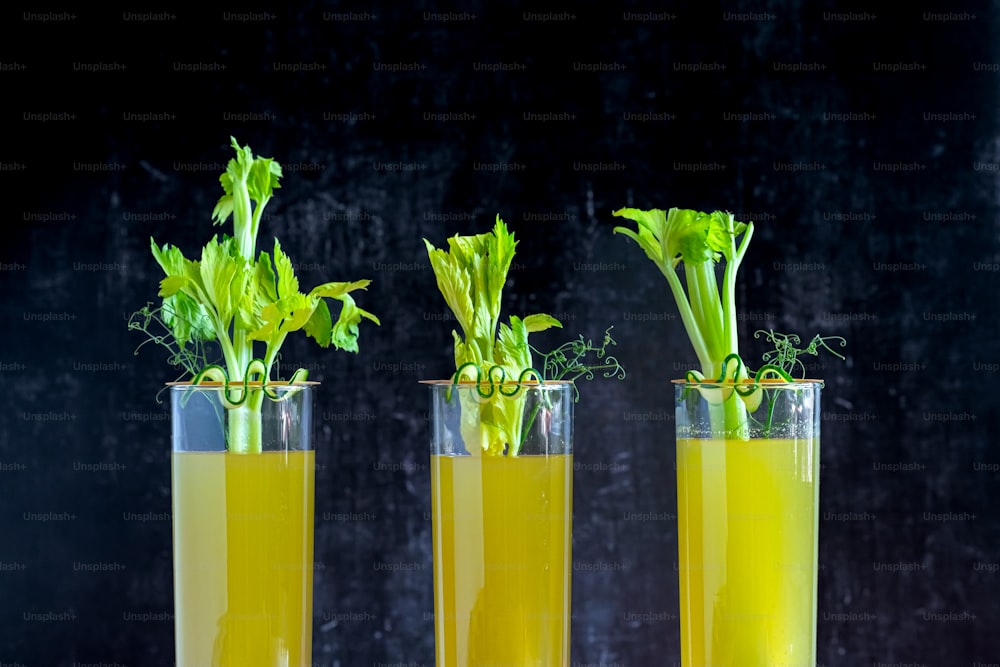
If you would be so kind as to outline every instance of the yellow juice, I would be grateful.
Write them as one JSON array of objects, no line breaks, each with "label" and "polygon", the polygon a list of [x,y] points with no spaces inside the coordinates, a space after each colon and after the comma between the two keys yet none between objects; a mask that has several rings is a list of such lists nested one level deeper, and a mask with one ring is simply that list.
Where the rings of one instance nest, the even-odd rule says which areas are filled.
[{"label": "yellow juice", "polygon": [[677,464],[680,609],[683,667],[812,667],[815,663],[816,592],[818,518],[818,439],[677,440]]},{"label": "yellow juice", "polygon": [[572,496],[572,455],[472,456],[431,455],[436,667],[563,667],[569,665]]},{"label": "yellow juice", "polygon": [[222,452],[176,452],[172,453],[176,662],[179,667],[311,667],[314,459],[313,451],[237,454]]}]

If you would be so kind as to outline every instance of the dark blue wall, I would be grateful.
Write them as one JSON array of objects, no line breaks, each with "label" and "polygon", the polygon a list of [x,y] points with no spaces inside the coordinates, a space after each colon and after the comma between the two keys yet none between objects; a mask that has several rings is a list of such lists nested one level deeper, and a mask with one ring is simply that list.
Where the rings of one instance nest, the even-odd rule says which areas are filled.
[{"label": "dark blue wall", "polygon": [[764,349],[755,329],[845,336],[848,361],[820,358],[808,371],[825,379],[818,660],[827,667],[877,664],[964,665],[1000,663],[998,472],[996,383],[1000,364],[997,312],[1000,53],[997,4],[840,8],[830,3],[667,3],[663,8],[596,6],[549,10],[474,4],[275,7],[256,14],[196,8],[152,14],[90,9],[63,14],[15,7],[4,12],[0,75],[5,93],[0,159],[4,220],[0,267],[0,664],[64,667],[93,663],[153,667],[173,662],[168,414],[157,393],[171,376],[163,354],[126,330],[127,315],[155,297],[159,273],[149,254],[149,237],[193,253],[214,232],[209,220],[231,135],[284,164],[286,175],[261,237],[279,236],[306,284],[369,277],[375,282],[358,300],[384,323],[364,330],[358,355],[320,350],[303,339],[289,340],[284,358],[323,382],[319,393],[314,662],[318,665],[433,664],[427,390],[416,381],[449,374],[452,328],[421,242],[486,230],[499,212],[521,240],[505,299],[505,313],[550,312],[564,319],[567,336],[599,337],[613,324],[627,378],[582,386],[575,486],[573,664],[645,667],[679,661],[672,405],[667,382],[695,363],[665,281],[633,243],[611,233],[619,206],[727,209],[758,224],[739,283],[745,355],[755,361]]}]

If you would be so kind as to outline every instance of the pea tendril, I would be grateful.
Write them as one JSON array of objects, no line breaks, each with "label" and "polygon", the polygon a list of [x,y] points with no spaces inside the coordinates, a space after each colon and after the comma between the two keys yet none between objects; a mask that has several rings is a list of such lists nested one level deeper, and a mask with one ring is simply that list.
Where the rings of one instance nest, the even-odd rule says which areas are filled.
[{"label": "pea tendril", "polygon": [[825,350],[842,360],[846,358],[829,346],[828,341],[839,341],[840,347],[846,347],[846,340],[839,336],[825,336],[815,335],[807,346],[801,349],[796,347],[802,341],[798,335],[778,333],[771,330],[758,330],[754,335],[755,339],[763,336],[774,345],[776,349],[765,352],[761,357],[766,363],[761,370],[768,368],[776,368],[784,372],[788,380],[797,367],[805,375],[806,367],[799,357],[804,354],[818,356],[821,350]]},{"label": "pea tendril", "polygon": [[[577,379],[593,380],[597,371],[603,371],[603,377],[625,379],[626,371],[615,357],[608,354],[607,350],[609,346],[618,345],[611,333],[612,327],[607,327],[603,340],[599,347],[591,340],[585,340],[582,334],[576,339],[567,342],[544,354],[532,346],[532,351],[543,357],[543,376],[549,380],[564,380],[573,382],[577,402],[579,399],[579,390],[575,383]],[[593,353],[596,358],[594,363],[586,363],[587,355]]]}]

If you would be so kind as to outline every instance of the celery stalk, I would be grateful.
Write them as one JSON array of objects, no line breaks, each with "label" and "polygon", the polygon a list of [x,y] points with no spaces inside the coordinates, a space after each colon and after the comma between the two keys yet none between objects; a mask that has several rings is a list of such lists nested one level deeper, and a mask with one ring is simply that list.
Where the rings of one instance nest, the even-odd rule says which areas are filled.
[{"label": "celery stalk", "polygon": [[[548,314],[534,314],[523,317],[511,316],[508,324],[500,322],[503,289],[518,243],[498,213],[492,232],[472,235],[455,235],[449,238],[447,248],[437,248],[425,238],[425,245],[438,287],[461,329],[452,331],[454,344],[455,380],[474,381],[488,385],[489,400],[479,405],[475,397],[462,393],[463,399],[470,401],[470,410],[463,410],[463,418],[468,415],[469,423],[463,423],[463,439],[470,454],[496,456],[507,454],[516,456],[521,445],[524,404],[524,393],[505,394],[502,390],[505,382],[519,382],[532,370],[532,349],[528,342],[528,334],[563,325]],[[535,371],[533,379],[541,379]]]},{"label": "celery stalk", "polygon": [[[660,209],[644,210],[623,207],[612,215],[637,222],[637,228],[617,227],[613,230],[635,240],[667,279],[686,331],[698,358],[700,371],[690,373],[696,378],[738,383],[748,378],[748,372],[740,359],[735,301],[736,275],[753,233],[753,223],[737,222],[731,214],[719,212],[708,213],[673,208],[668,211]],[[711,413],[713,431],[726,437],[738,437],[745,432],[747,417],[744,401],[732,399],[712,404]],[[683,262],[685,280],[682,285],[678,269]],[[721,286],[717,275],[718,264],[723,264]],[[729,392],[730,399],[737,392]]]}]

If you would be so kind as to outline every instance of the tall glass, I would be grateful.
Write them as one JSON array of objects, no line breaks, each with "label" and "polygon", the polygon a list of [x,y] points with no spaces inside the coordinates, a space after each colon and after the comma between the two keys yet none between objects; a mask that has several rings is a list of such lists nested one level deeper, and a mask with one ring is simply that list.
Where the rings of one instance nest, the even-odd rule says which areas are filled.
[{"label": "tall glass", "polygon": [[[441,667],[505,666],[518,667],[561,667],[570,665],[570,642],[573,416],[575,389],[571,383],[483,385],[431,382],[431,466],[436,666]],[[504,451],[482,449],[505,439]]]},{"label": "tall glass", "polygon": [[[176,663],[177,667],[311,667],[314,486],[314,453],[312,443],[312,387],[305,385],[267,385],[272,397],[261,395],[261,388],[251,389],[244,407],[226,407],[224,389],[218,385],[172,385],[172,484]],[[233,439],[250,437],[254,443],[234,443]]]},{"label": "tall glass", "polygon": [[675,382],[680,614],[682,663],[686,667],[815,667],[815,659],[821,381],[765,382],[745,402],[730,385]]}]

